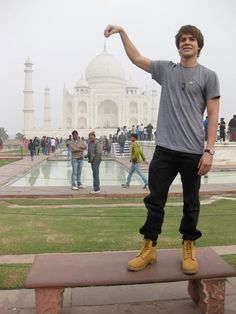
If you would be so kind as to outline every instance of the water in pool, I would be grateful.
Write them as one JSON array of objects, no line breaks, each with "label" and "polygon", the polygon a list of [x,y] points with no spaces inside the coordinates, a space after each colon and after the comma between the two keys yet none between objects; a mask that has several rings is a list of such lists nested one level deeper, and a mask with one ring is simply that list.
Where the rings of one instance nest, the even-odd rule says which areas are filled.
[{"label": "water in pool", "polygon": [[[71,186],[71,172],[72,174],[71,163],[68,161],[46,161],[31,170],[30,172],[20,178],[16,178],[9,186],[20,186],[24,187],[33,186],[37,187],[42,186]],[[100,169],[100,180],[101,186],[118,186],[125,182],[128,173],[127,169],[116,161],[105,160],[101,162]],[[236,183],[236,171],[226,171],[222,172],[210,172],[207,178],[202,178],[202,184],[221,183],[221,184],[228,183]],[[84,161],[82,173],[82,183],[88,186],[92,186],[92,173],[90,164],[86,161]],[[143,183],[139,176],[134,174],[130,185],[142,185]],[[172,184],[182,184],[179,175],[178,175]],[[148,172],[144,173],[148,178]]]}]

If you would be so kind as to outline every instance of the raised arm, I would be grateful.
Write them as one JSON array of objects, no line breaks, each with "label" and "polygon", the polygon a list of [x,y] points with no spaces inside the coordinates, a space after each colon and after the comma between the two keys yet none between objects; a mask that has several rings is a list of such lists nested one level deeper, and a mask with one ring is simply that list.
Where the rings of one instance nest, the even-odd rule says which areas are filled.
[{"label": "raised arm", "polygon": [[109,25],[105,28],[104,32],[104,36],[107,37],[117,33],[120,35],[125,51],[131,62],[140,68],[150,73],[150,70],[151,60],[141,55],[137,48],[134,45],[129,38],[127,34],[124,29],[120,26],[113,25]]}]

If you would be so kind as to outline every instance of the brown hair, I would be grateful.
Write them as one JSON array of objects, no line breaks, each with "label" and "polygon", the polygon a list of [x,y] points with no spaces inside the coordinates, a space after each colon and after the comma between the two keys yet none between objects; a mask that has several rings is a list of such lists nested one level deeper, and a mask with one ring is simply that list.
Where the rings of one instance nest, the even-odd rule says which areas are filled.
[{"label": "brown hair", "polygon": [[192,25],[185,25],[181,27],[175,37],[175,40],[176,46],[179,50],[179,45],[181,36],[184,34],[186,35],[191,34],[195,39],[196,37],[198,44],[199,48],[198,57],[200,54],[200,52],[204,45],[204,38],[200,30],[196,27]]},{"label": "brown hair", "polygon": [[93,131],[89,133],[89,136],[92,135],[95,137],[96,137],[95,132]]},{"label": "brown hair", "polygon": [[136,133],[133,133],[129,136],[135,138],[137,141],[138,137]]}]

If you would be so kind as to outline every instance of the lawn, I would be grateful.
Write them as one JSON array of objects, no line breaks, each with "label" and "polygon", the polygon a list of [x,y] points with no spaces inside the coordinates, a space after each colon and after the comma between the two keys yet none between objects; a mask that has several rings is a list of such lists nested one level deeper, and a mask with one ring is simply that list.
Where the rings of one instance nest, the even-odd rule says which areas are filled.
[{"label": "lawn", "polygon": [[[22,254],[54,252],[81,252],[115,250],[134,250],[139,249],[142,243],[142,238],[137,231],[146,218],[146,209],[135,205],[141,203],[143,199],[109,199],[100,198],[96,199],[51,199],[8,199],[0,201],[0,254]],[[235,227],[236,223],[236,200],[220,200],[210,205],[202,205],[199,226],[204,236],[197,242],[198,246],[234,245],[236,241]],[[181,206],[174,206],[174,202],[181,202],[181,198],[173,198],[167,201],[172,206],[167,206],[163,231],[159,241],[158,248],[170,248],[181,247],[181,236],[178,231],[179,224],[181,217]],[[31,264],[0,265],[0,289],[9,289],[22,288],[28,271]],[[236,269],[236,254],[222,257]],[[89,207],[59,208],[63,205],[104,205],[104,207]],[[10,208],[9,205],[20,205],[20,208]],[[130,204],[125,207],[118,206],[126,203]],[[34,209],[35,205],[41,205]],[[51,209],[48,205],[54,205]]]},{"label": "lawn", "polygon": [[[7,200],[0,203],[0,254],[24,254],[50,252],[80,252],[114,250],[126,250],[139,249],[142,238],[138,231],[139,227],[143,224],[146,216],[146,208],[135,206],[135,199],[125,199],[130,205],[126,207],[119,207],[119,203],[124,204],[124,200],[101,199],[99,200],[69,200],[74,204],[89,204],[93,205],[104,204],[104,207],[74,207],[76,208],[54,206],[53,208],[47,208],[45,205],[50,203],[50,200]],[[235,231],[236,219],[236,201],[228,200],[220,200],[210,205],[202,205],[199,223],[199,228],[202,232],[203,236],[198,242],[198,246],[202,246],[231,245],[236,244],[236,235]],[[181,206],[172,206],[166,207],[165,222],[163,226],[163,232],[158,243],[160,248],[172,248],[181,246],[181,236],[178,231],[179,224],[181,217]],[[22,208],[9,208],[8,203],[22,205]],[[41,208],[27,208],[27,205],[36,205],[41,205]],[[109,204],[118,205],[115,207],[109,207]],[[62,200],[54,200],[62,204]],[[142,200],[136,200],[137,204]]]}]

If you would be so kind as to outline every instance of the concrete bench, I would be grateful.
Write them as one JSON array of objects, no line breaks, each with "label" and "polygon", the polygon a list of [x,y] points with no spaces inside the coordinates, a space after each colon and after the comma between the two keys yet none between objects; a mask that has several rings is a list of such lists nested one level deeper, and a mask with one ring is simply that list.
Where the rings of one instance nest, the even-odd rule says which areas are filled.
[{"label": "concrete bench", "polygon": [[139,272],[129,272],[126,267],[128,260],[134,257],[135,252],[113,252],[91,253],[53,254],[48,254],[37,255],[26,279],[25,288],[35,288],[36,304],[36,310],[37,314],[59,314],[63,305],[63,295],[65,287],[115,286],[113,285],[129,285],[153,283],[158,283],[182,281],[188,281],[188,292],[193,301],[198,305],[202,313],[215,313],[219,314],[224,313],[224,304],[225,296],[226,278],[236,276],[236,271],[210,248],[197,248],[196,253],[199,265],[199,272],[195,275],[187,275],[183,274],[181,269],[182,255],[182,250],[178,249],[164,250],[159,250],[157,263],[149,266],[145,269]]}]

